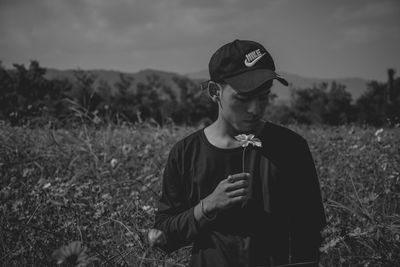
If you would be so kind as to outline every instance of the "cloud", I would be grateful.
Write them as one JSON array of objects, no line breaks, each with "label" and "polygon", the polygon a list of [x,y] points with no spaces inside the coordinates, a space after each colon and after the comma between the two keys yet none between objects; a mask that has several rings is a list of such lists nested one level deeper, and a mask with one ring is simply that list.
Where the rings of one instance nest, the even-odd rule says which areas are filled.
[{"label": "cloud", "polygon": [[355,21],[376,20],[392,18],[396,18],[400,11],[400,2],[397,0],[390,0],[374,1],[368,0],[370,1],[355,1],[352,3],[341,6],[337,8],[333,15],[333,17],[339,20],[344,21]]},{"label": "cloud", "polygon": [[105,49],[109,47],[120,49],[157,49],[172,46],[177,47],[198,42],[206,43],[207,39],[223,36],[223,32],[232,34],[232,29],[245,31],[246,24],[257,19],[250,13],[262,10],[279,2],[274,0],[267,4],[262,0],[257,0],[250,3],[236,0],[195,1],[191,0],[121,0],[117,1],[99,0],[66,1],[58,0],[22,0],[18,1],[4,0],[1,3],[0,19],[1,23],[0,32],[6,39],[2,44],[11,47],[17,46],[26,47],[27,42],[33,44],[38,42],[43,46],[58,46],[62,49],[75,45],[82,49]]},{"label": "cloud", "polygon": [[375,27],[370,25],[368,26],[363,25],[360,25],[356,26],[348,27],[344,29],[343,28],[342,35],[343,35],[345,40],[360,44],[361,43],[365,43],[374,40],[378,39],[380,34],[379,32],[379,28],[375,26]]},{"label": "cloud", "polygon": [[380,0],[329,1],[307,0],[298,1],[280,0],[267,1],[263,0],[244,1],[240,0],[104,0],[0,0],[0,49],[3,62],[20,63],[31,58],[37,59],[44,65],[62,68],[73,67],[129,69],[153,68],[184,72],[195,71],[206,67],[210,56],[219,46],[237,38],[258,40],[276,57],[279,69],[303,72],[313,69],[317,72],[327,66],[316,67],[322,61],[327,62],[332,48],[344,55],[352,49],[359,51],[367,49],[373,41],[375,47],[380,47],[382,42],[398,44],[400,36],[399,10],[400,0]]},{"label": "cloud", "polygon": [[265,6],[275,2],[281,1],[283,0],[273,0],[268,3],[264,0],[254,0],[250,1],[234,0],[205,0],[201,1],[195,0],[177,0],[179,4],[188,7],[193,7],[203,9],[209,9],[224,8],[222,9],[231,8],[238,9],[243,11],[255,9],[265,7]]},{"label": "cloud", "polygon": [[373,1],[369,0],[367,1],[357,1],[349,2],[344,5],[337,7],[333,13],[332,17],[337,23],[337,31],[339,35],[339,39],[340,46],[346,46],[346,44],[365,44],[378,41],[396,38],[395,36],[400,35],[400,19],[398,15],[400,12],[400,1],[394,0]]}]

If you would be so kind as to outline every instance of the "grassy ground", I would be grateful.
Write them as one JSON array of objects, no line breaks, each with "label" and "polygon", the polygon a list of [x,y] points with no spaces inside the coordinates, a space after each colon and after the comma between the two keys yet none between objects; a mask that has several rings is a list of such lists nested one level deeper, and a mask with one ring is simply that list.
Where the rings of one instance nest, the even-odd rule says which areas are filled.
[{"label": "grassy ground", "polygon": [[[8,266],[42,266],[55,265],[57,260],[67,266],[66,256],[73,254],[82,262],[90,262],[94,265],[119,266],[183,266],[187,265],[190,246],[168,255],[149,247],[146,241],[147,230],[152,227],[164,164],[170,148],[178,140],[196,129],[171,126],[160,128],[146,124],[132,126],[109,127],[98,129],[83,127],[79,129],[63,130],[16,128],[5,125],[0,125],[0,264]],[[320,179],[329,225],[324,232],[325,240],[322,249],[322,266],[394,266],[400,257],[400,128],[377,130],[353,126],[331,127],[310,127],[291,125],[290,128],[301,134],[308,140]],[[76,244],[72,241],[80,241],[81,247]],[[74,261],[73,256],[67,259]]]}]

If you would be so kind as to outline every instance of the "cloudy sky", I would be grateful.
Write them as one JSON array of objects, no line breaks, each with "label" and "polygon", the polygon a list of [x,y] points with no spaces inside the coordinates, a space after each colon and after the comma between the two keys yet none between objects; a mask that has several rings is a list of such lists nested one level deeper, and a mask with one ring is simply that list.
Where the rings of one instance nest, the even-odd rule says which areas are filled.
[{"label": "cloudy sky", "polygon": [[400,0],[247,0],[57,0],[0,0],[0,59],[7,68],[13,63],[29,64],[30,59],[38,60],[42,66],[63,69],[77,68],[86,69],[109,69],[133,72],[148,68],[183,73],[192,73],[206,69],[211,55],[218,47],[235,39],[251,39],[261,42],[274,57],[278,70],[308,77],[329,78],[357,77],[382,80],[386,80],[386,69],[393,66],[400,76]]}]

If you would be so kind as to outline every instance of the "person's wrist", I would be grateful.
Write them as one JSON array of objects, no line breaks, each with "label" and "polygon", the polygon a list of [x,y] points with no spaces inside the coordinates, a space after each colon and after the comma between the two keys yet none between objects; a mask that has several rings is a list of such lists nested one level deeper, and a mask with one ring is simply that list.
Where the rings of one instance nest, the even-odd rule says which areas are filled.
[{"label": "person's wrist", "polygon": [[203,218],[207,220],[208,221],[212,221],[216,218],[216,214],[214,214],[211,218],[210,215],[206,214],[206,212],[204,210],[204,206],[203,202],[204,204],[203,200],[200,200],[201,213],[202,213]]},{"label": "person's wrist", "polygon": [[216,215],[217,211],[216,207],[215,206],[212,201],[208,201],[210,200],[206,198],[202,200],[203,202],[203,212],[204,212],[206,216],[212,217]]}]

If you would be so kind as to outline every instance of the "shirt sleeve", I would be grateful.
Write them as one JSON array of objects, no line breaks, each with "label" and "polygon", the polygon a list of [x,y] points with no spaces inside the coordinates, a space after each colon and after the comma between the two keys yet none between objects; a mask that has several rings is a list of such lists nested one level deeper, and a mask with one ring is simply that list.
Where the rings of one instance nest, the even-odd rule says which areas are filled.
[{"label": "shirt sleeve", "polygon": [[291,187],[292,202],[292,210],[290,220],[291,230],[292,257],[294,262],[315,261],[319,261],[319,248],[322,242],[321,231],[326,225],[326,221],[324,207],[322,201],[320,186],[314,162],[308,144],[303,138],[299,145],[294,162],[293,174],[294,182]]},{"label": "shirt sleeve", "polygon": [[158,209],[156,213],[154,228],[158,229],[164,232],[167,240],[166,244],[159,247],[163,250],[168,253],[180,248],[191,243],[199,232],[200,227],[194,217],[194,207],[189,206],[185,192],[185,186],[183,182],[183,178],[180,170],[182,169],[182,161],[179,161],[177,149],[174,147],[169,154],[167,163],[163,173],[162,190],[162,194],[158,204]]}]

